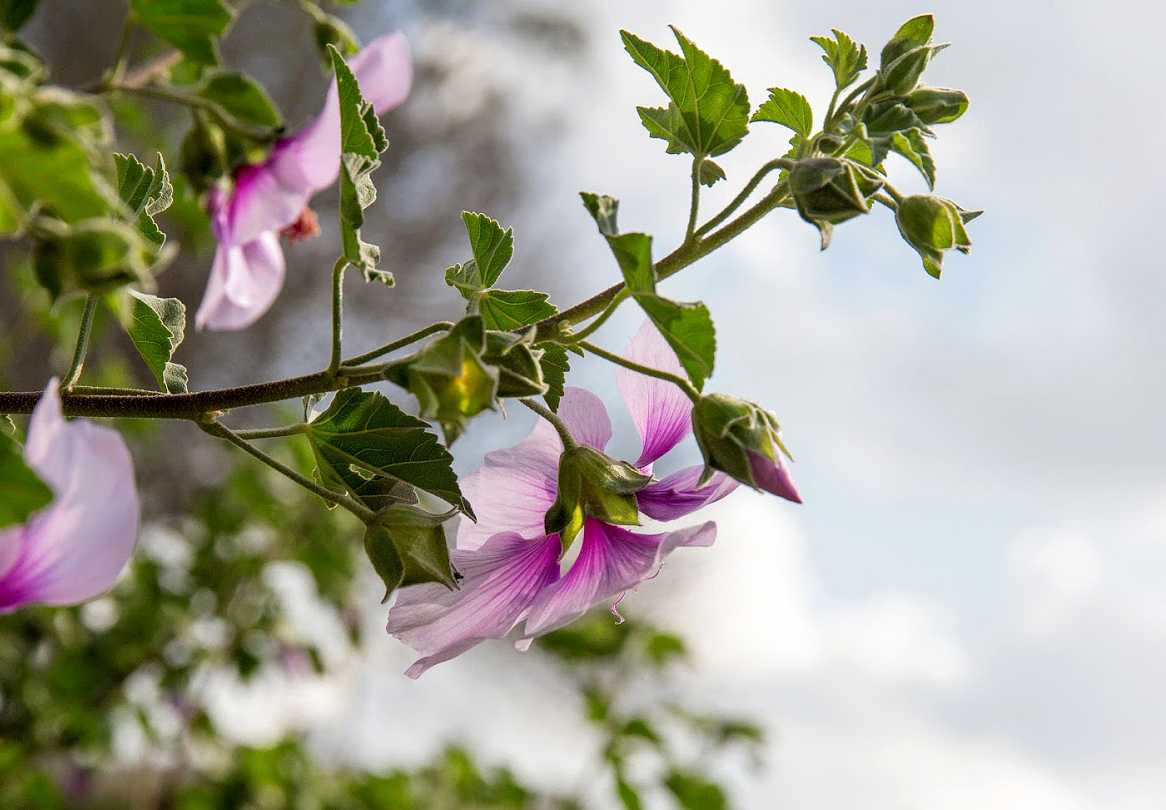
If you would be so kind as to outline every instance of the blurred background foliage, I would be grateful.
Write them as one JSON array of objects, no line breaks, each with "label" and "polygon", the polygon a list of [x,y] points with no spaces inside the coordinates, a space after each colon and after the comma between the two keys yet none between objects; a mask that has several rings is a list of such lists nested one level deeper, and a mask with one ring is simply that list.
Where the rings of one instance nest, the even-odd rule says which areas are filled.
[{"label": "blurred background foliage", "polygon": [[[342,671],[361,655],[375,588],[360,549],[358,525],[344,510],[329,510],[265,468],[193,435],[189,424],[118,423],[133,446],[145,516],[139,551],[114,592],[73,609],[31,608],[0,618],[0,808],[316,809],[674,807],[709,810],[731,806],[714,774],[724,757],[759,757],[763,731],[746,721],[695,712],[668,697],[667,683],[687,657],[683,639],[636,621],[619,622],[605,611],[545,638],[531,654],[551,657],[602,742],[592,770],[576,789],[554,794],[525,783],[494,757],[453,741],[424,766],[366,772],[336,761],[314,742],[310,725],[287,729],[276,743],[257,748],[230,738],[211,697],[222,680],[247,683],[273,672],[302,683]],[[390,203],[370,208],[368,232],[375,233],[401,283],[395,290],[353,297],[348,326],[356,343],[391,322],[401,332],[455,307],[439,271],[410,273],[409,268],[442,268],[447,246],[462,240],[460,210],[485,210],[507,220],[529,185],[527,150],[563,126],[552,106],[516,105],[498,75],[485,71],[490,43],[581,67],[589,45],[579,25],[545,6],[437,1],[412,3],[320,6],[370,36],[399,26],[410,31],[418,71],[413,98],[387,122],[392,145],[377,181]],[[180,352],[197,388],[231,384],[314,368],[327,340],[323,309],[335,233],[289,251],[289,284],[272,313],[244,333],[190,333]],[[316,112],[328,79],[314,56],[313,19],[295,2],[234,3],[240,13],[223,43],[223,61],[262,80],[292,129]],[[44,385],[45,369],[67,365],[82,305],[76,298],[53,303],[34,278],[26,243],[0,244],[0,387],[33,390]],[[127,3],[43,0],[21,36],[44,57],[53,83],[82,90],[106,70],[118,47]],[[201,294],[213,249],[205,215],[190,185],[175,177],[175,203],[160,219],[176,254],[157,282],[160,294],[195,303]],[[120,99],[113,105],[118,150],[174,155],[191,119],[183,110],[161,104]],[[99,318],[86,379],[96,385],[124,386],[149,382],[149,373],[117,325]],[[155,56],[165,45],[138,29],[128,41],[131,65]],[[549,254],[549,236],[527,233],[527,273]],[[334,222],[335,193],[315,200],[322,222]],[[308,473],[312,462],[288,447],[283,460]],[[310,580],[311,604],[285,582],[298,577]],[[327,645],[304,624],[324,625]]]}]

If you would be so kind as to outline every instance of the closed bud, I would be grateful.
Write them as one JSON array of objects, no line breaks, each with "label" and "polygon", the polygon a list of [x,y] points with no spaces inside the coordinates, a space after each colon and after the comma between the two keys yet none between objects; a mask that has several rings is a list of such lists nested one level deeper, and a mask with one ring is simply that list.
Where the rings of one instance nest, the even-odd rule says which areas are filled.
[{"label": "closed bud", "polygon": [[911,19],[902,25],[881,52],[877,90],[889,90],[892,94],[903,96],[915,89],[921,76],[934,54],[943,49],[946,45],[930,45],[935,23],[931,15],[922,15]]},{"label": "closed bud", "polygon": [[942,88],[920,87],[911,92],[907,97],[906,104],[920,119],[926,125],[949,123],[958,119],[966,110],[969,104],[968,96],[961,90]]},{"label": "closed bud", "polygon": [[342,20],[331,15],[321,14],[313,24],[313,32],[317,48],[323,59],[330,65],[331,60],[327,47],[330,43],[345,57],[355,54],[360,48],[352,29]]},{"label": "closed bud", "polygon": [[913,195],[900,200],[896,213],[896,222],[903,237],[921,256],[926,271],[935,278],[940,278],[945,250],[954,249],[966,254],[970,251],[971,241],[964,226],[965,222],[977,216],[979,212],[964,210],[950,200],[929,195]]},{"label": "closed bud", "polygon": [[449,518],[451,514],[432,514],[413,506],[397,505],[380,511],[367,527],[364,539],[365,549],[374,568],[386,586],[385,601],[396,588],[425,583],[439,583],[452,590],[457,589],[459,576],[452,565],[442,524]]},{"label": "closed bud", "polygon": [[560,457],[558,476],[558,492],[556,500],[545,516],[544,527],[547,534],[559,533],[564,553],[568,549],[582,528],[586,517],[590,516],[606,523],[621,525],[640,525],[639,512],[635,494],[650,483],[651,477],[625,462],[614,459],[589,446],[579,445],[566,449]]},{"label": "closed bud", "polygon": [[788,455],[780,439],[778,423],[773,414],[750,402],[719,393],[704,395],[696,404],[692,412],[692,422],[695,437],[704,457],[706,468],[700,484],[706,483],[716,469],[755,489],[763,490],[798,503],[802,501],[789,475],[783,456]]},{"label": "closed bud", "polygon": [[850,161],[831,157],[799,159],[790,170],[788,184],[799,213],[803,219],[819,228],[822,238],[822,249],[829,245],[833,225],[870,211],[869,198],[882,187],[883,182],[863,173]]},{"label": "closed bud", "polygon": [[497,397],[520,397],[539,396],[547,392],[539,360],[543,354],[543,350],[533,348],[529,335],[520,336],[509,332],[488,331],[485,340],[485,350],[482,356],[483,361],[497,370],[498,380]]}]

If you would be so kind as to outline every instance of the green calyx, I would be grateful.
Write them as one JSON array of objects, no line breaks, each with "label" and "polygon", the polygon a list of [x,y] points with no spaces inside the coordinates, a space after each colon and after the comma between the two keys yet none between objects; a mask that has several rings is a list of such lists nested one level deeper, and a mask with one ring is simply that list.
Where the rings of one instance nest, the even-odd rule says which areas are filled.
[{"label": "green calyx", "polygon": [[816,157],[797,161],[789,172],[789,187],[800,215],[820,230],[823,250],[828,246],[834,225],[870,211],[869,198],[882,188],[883,182],[859,170],[851,161],[832,157]]},{"label": "green calyx", "polygon": [[714,393],[703,396],[695,405],[692,412],[693,433],[705,459],[705,470],[698,484],[702,485],[710,479],[714,471],[720,471],[755,489],[760,489],[755,479],[749,454],[761,455],[775,462],[779,451],[788,455],[779,437],[780,427],[774,415],[753,403],[723,394]]},{"label": "green calyx", "polygon": [[980,211],[966,211],[950,200],[930,195],[913,195],[900,200],[896,213],[896,221],[903,238],[920,254],[926,271],[935,278],[940,278],[945,250],[954,249],[966,254],[971,250],[971,241],[964,224],[979,215]]},{"label": "green calyx", "polygon": [[397,588],[426,583],[439,583],[452,590],[457,589],[459,576],[452,565],[442,524],[451,514],[433,514],[409,505],[395,505],[381,511],[367,527],[364,539],[366,552],[375,570],[385,584],[386,590],[383,602]]},{"label": "green calyx", "polygon": [[616,460],[593,448],[583,445],[578,445],[564,450],[559,463],[557,499],[545,516],[544,524],[547,535],[559,533],[564,554],[582,529],[586,517],[590,516],[607,523],[621,525],[640,525],[638,505],[634,495],[652,480],[651,475],[643,473],[628,463]]}]

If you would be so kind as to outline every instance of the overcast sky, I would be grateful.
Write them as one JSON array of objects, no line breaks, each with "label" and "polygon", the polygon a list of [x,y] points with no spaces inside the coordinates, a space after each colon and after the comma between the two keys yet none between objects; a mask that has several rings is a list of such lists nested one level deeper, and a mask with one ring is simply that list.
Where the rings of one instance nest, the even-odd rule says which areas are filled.
[{"label": "overcast sky", "polygon": [[[530,145],[545,185],[510,212],[520,240],[557,241],[580,278],[547,280],[548,289],[583,292],[610,284],[616,270],[574,195],[583,188],[621,197],[621,225],[654,233],[661,248],[677,242],[687,211],[687,163],[645,136],[632,108],[659,100],[654,84],[623,54],[616,31],[623,26],[664,45],[672,22],[745,82],[755,105],[775,84],[804,91],[821,116],[831,79],[808,36],[841,27],[876,53],[900,22],[924,10],[936,13],[938,39],[953,42],[928,72],[929,83],[965,88],[973,101],[963,120],[940,129],[938,193],[987,213],[972,224],[973,254],[949,257],[942,282],[927,277],[885,210],[838,228],[832,248],[819,254],[817,232],[788,212],[773,216],[711,259],[666,283],[668,295],[708,302],[719,324],[716,388],[763,402],[781,418],[806,504],[800,507],[742,492],[714,509],[721,531],[715,548],[686,551],[626,606],[689,636],[699,662],[684,684],[694,703],[757,716],[775,739],[766,773],[735,780],[742,807],[984,810],[1136,810],[1160,807],[1166,786],[1166,432],[1163,428],[1166,274],[1159,253],[1162,169],[1162,7],[1141,2],[813,2],[606,2],[573,7],[595,43],[585,64],[518,58],[501,38],[450,29],[408,31],[419,48],[440,48],[460,34],[473,40],[465,68],[500,75],[531,110],[572,98],[561,140]],[[445,737],[466,735],[536,780],[561,767],[582,733],[545,663],[498,643],[436,668],[415,684],[399,676],[411,654],[391,639],[375,637],[366,666],[324,691],[342,719],[323,740],[371,764],[402,756],[418,759]],[[758,124],[743,147],[725,159],[729,193],[784,144],[783,131]],[[640,319],[628,307],[596,339],[620,350]],[[611,371],[598,365],[580,378],[619,407]],[[517,413],[496,435],[517,439],[530,427]],[[922,186],[902,162],[891,173],[901,189]],[[627,458],[638,449],[625,417],[619,416]]]}]

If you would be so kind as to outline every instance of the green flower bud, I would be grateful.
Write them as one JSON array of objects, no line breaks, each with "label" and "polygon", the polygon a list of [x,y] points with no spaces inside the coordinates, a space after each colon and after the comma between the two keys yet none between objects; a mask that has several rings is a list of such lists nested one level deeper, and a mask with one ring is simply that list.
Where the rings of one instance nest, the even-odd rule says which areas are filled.
[{"label": "green flower bud", "polygon": [[485,341],[485,351],[482,356],[483,361],[497,370],[498,378],[498,397],[519,397],[540,396],[547,391],[539,361],[543,354],[543,350],[533,348],[531,341],[532,335],[519,336],[509,332],[487,331]]},{"label": "green flower bud", "polygon": [[441,583],[452,590],[457,589],[460,576],[452,565],[442,524],[449,518],[450,514],[433,514],[412,506],[396,505],[380,511],[367,527],[364,539],[365,549],[374,568],[386,586],[384,602],[395,589],[423,583]]},{"label": "green flower bud", "polygon": [[485,348],[485,334],[481,317],[471,316],[462,320],[446,335],[430,343],[419,352],[386,370],[386,378],[410,390],[418,400],[420,417],[440,422],[448,444],[461,435],[468,419],[485,410],[494,408],[499,386],[498,372],[483,361],[482,354]]},{"label": "green flower bud", "polygon": [[950,200],[929,195],[913,195],[900,200],[896,213],[896,221],[903,238],[920,254],[926,271],[935,278],[940,278],[945,250],[954,249],[966,254],[970,251],[971,241],[964,226],[965,222],[977,216],[981,212],[965,211]]},{"label": "green flower bud", "polygon": [[695,437],[704,457],[706,467],[700,483],[705,483],[718,470],[755,489],[764,490],[798,503],[801,499],[784,463],[783,455],[788,455],[780,439],[780,427],[774,415],[753,403],[723,394],[713,393],[704,396],[696,403],[692,412],[692,421]]},{"label": "green flower bud", "polygon": [[966,94],[961,90],[942,88],[920,87],[911,92],[907,98],[906,104],[919,118],[926,125],[949,123],[961,117],[969,105],[969,100]]},{"label": "green flower bud", "polygon": [[819,228],[823,250],[829,245],[833,225],[870,211],[869,198],[883,186],[882,182],[863,173],[850,161],[831,157],[818,157],[798,160],[790,170],[788,180],[790,190],[798,210],[803,219]]},{"label": "green flower bud", "polygon": [[70,226],[45,219],[39,222],[32,257],[34,270],[39,281],[55,299],[68,292],[105,292],[127,284],[139,283],[148,278],[148,269],[143,261],[142,240],[133,228],[116,220],[93,219]]},{"label": "green flower bud", "polygon": [[606,523],[621,525],[640,525],[638,505],[634,494],[650,483],[651,475],[643,473],[628,463],[616,460],[587,445],[577,445],[565,450],[560,458],[558,476],[558,494],[555,502],[545,515],[544,525],[547,535],[559,533],[564,553],[581,530],[588,515]]},{"label": "green flower bud", "polygon": [[911,92],[918,84],[920,78],[934,54],[946,47],[946,44],[933,46],[929,45],[935,24],[931,15],[921,15],[905,22],[881,51],[878,88],[902,96]]}]

